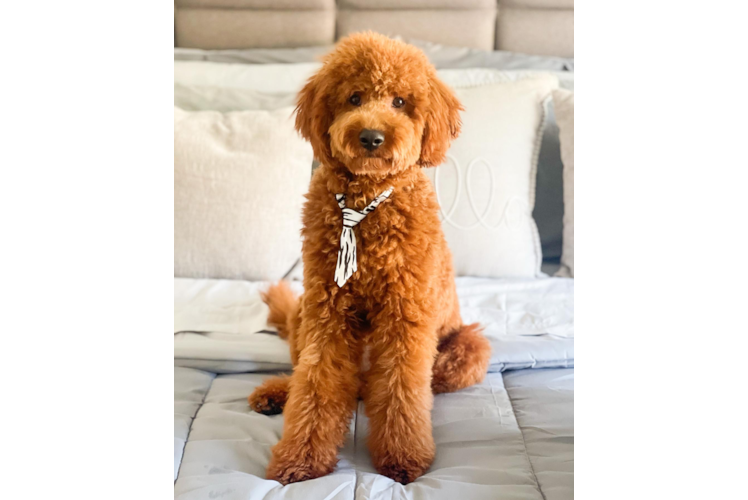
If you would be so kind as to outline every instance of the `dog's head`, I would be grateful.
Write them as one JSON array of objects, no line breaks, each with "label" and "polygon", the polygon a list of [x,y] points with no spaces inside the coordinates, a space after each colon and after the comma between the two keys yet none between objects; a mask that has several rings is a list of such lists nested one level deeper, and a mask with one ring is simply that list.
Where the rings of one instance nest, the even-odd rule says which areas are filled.
[{"label": "dog's head", "polygon": [[459,135],[461,105],[450,89],[437,78],[435,70],[423,53],[413,46],[373,33],[363,33],[347,37],[325,58],[323,66],[307,83],[298,96],[296,128],[312,145],[316,158],[327,165],[342,164],[354,174],[379,176],[399,172],[415,165],[427,167],[442,163],[451,141]]}]

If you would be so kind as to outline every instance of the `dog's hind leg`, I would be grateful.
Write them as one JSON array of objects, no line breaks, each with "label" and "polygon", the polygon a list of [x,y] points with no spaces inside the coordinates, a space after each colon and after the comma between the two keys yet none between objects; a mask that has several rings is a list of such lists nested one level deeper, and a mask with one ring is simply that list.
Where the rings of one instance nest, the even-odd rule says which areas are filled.
[{"label": "dog's hind leg", "polygon": [[[277,328],[279,337],[288,341],[293,365],[297,364],[301,341],[297,334],[300,320],[299,301],[286,282],[281,281],[262,293],[262,299],[269,306],[268,324]],[[254,411],[267,415],[274,415],[282,412],[288,397],[290,381],[290,375],[268,378],[261,385],[256,388],[248,398],[249,405]]]},{"label": "dog's hind leg", "polygon": [[261,385],[256,388],[248,398],[249,405],[255,411],[267,415],[274,415],[282,412],[287,400],[288,396],[290,380],[290,375],[285,375],[267,379]]},{"label": "dog's hind leg", "polygon": [[453,392],[470,386],[482,381],[486,375],[490,359],[491,349],[489,342],[482,334],[478,323],[464,325],[458,330],[441,338],[438,345],[438,352],[433,366],[432,381],[432,390],[434,394]]}]

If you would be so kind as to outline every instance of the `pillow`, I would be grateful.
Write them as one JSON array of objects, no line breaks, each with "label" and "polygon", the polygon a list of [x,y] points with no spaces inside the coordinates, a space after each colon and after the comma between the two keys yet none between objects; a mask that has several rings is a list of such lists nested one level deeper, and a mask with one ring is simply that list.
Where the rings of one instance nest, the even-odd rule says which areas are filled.
[{"label": "pillow", "polygon": [[188,48],[174,48],[174,60],[180,60],[205,61],[231,63],[254,64],[285,64],[319,62],[322,57],[333,49],[335,45],[322,45],[296,48],[250,49],[240,49],[208,50]]},{"label": "pillow", "polygon": [[[562,251],[563,213],[563,165],[561,159],[558,129],[556,124],[553,106],[548,106],[546,120],[538,160],[536,182],[536,202],[533,215],[540,236],[543,258],[555,265],[559,262]],[[454,88],[483,85],[516,80],[532,77],[542,73],[535,71],[501,71],[474,68],[462,70],[439,70],[440,78]],[[574,89],[574,73],[564,72],[553,72],[562,88]]]},{"label": "pillow", "polygon": [[270,93],[295,93],[299,91],[307,80],[321,67],[321,63],[285,64],[261,64],[255,65],[218,63],[199,61],[174,61],[174,80],[176,84],[246,89]]},{"label": "pillow", "polygon": [[277,280],[287,274],[300,256],[301,208],[311,175],[312,149],[293,129],[292,106],[273,111],[248,111],[225,113],[210,111],[188,112],[175,108],[174,199],[175,203],[174,238],[175,277],[224,278],[250,280]]},{"label": "pillow", "polygon": [[548,262],[559,266],[562,249],[563,215],[563,167],[561,156],[558,129],[555,117],[554,107],[551,102],[547,109],[546,121],[538,159],[536,183],[536,202],[533,214],[540,236],[544,262]]},{"label": "pillow", "polygon": [[542,256],[537,228],[532,216],[535,198],[536,164],[539,152],[545,115],[545,103],[559,81],[551,75],[539,75],[521,80],[454,89],[464,107],[462,134],[452,143],[445,164],[426,171],[434,183],[439,202],[444,232],[453,254],[456,274],[498,278],[539,276]]},{"label": "pillow", "polygon": [[484,68],[469,68],[467,69],[442,69],[437,72],[440,79],[452,87],[468,87],[513,81],[550,74],[554,75],[558,81],[559,87],[573,90],[574,84],[574,73],[569,72],[557,71],[521,70],[502,71]]},{"label": "pillow", "polygon": [[433,65],[439,69],[454,68],[492,68],[504,70],[527,70],[525,69],[556,71],[573,71],[574,65],[574,59],[550,56],[527,55],[505,51],[490,51],[472,48],[447,46],[421,40],[407,39],[406,42],[420,48],[428,57]]},{"label": "pillow", "polygon": [[559,89],[553,92],[553,97],[559,129],[559,134],[561,145],[561,153],[564,167],[563,174],[564,211],[563,220],[563,247],[561,261],[561,268],[556,274],[557,276],[574,277],[574,93],[563,89]]},{"label": "pillow", "polygon": [[190,111],[211,110],[225,112],[243,110],[273,110],[296,105],[296,92],[276,93],[263,92],[250,89],[243,89],[175,84],[174,89],[174,105],[184,110]]}]

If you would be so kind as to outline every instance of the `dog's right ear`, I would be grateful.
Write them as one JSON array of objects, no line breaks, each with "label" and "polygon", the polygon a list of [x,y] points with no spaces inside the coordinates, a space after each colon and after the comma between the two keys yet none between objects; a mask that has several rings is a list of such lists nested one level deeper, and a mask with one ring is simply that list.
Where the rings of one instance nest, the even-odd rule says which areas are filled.
[{"label": "dog's right ear", "polygon": [[295,127],[302,137],[309,141],[312,146],[315,158],[322,163],[331,165],[333,161],[330,145],[329,129],[332,119],[331,115],[324,97],[328,89],[324,88],[325,79],[321,72],[310,78],[299,94],[297,99]]}]

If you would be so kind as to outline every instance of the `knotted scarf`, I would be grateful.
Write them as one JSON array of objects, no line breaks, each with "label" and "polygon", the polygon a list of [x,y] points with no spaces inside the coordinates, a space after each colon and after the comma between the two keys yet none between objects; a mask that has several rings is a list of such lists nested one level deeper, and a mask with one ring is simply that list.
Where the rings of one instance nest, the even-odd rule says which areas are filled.
[{"label": "knotted scarf", "polygon": [[349,208],[345,208],[345,194],[341,193],[335,195],[337,201],[339,206],[342,210],[343,218],[343,227],[341,235],[339,252],[335,272],[335,281],[341,288],[357,269],[357,262],[356,239],[353,229],[358,224],[370,213],[376,209],[379,204],[390,196],[393,191],[392,186],[374,199],[362,212]]}]

